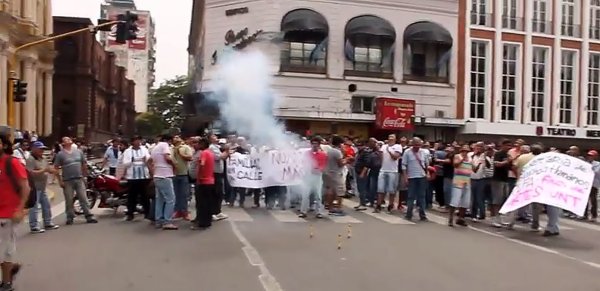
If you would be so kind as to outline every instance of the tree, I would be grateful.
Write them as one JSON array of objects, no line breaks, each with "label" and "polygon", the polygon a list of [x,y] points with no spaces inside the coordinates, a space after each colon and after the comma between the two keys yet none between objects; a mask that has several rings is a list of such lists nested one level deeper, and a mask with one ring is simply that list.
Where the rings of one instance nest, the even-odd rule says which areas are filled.
[{"label": "tree", "polygon": [[158,135],[163,133],[164,131],[170,127],[163,118],[159,116],[152,112],[145,112],[138,115],[135,120],[136,129],[136,133],[142,136],[147,137],[154,137]]},{"label": "tree", "polygon": [[148,108],[149,112],[160,118],[167,126],[169,128],[180,128],[184,120],[183,111],[183,103],[184,95],[189,92],[189,81],[187,76],[178,76],[172,79],[167,80],[161,84],[158,88],[152,89],[148,99]]}]

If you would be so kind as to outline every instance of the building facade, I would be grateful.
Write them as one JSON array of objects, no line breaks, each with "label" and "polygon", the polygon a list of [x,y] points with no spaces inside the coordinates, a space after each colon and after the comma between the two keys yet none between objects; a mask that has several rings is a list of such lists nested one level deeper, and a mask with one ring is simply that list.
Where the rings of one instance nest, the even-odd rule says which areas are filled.
[{"label": "building facade", "polygon": [[[71,136],[84,139],[91,142],[104,142],[118,134],[130,136],[135,128],[135,84],[133,80],[127,78],[126,68],[117,65],[115,53],[105,51],[103,47],[92,34],[78,34],[64,39],[57,40],[56,47],[58,54],[55,61],[54,88],[55,99],[53,109],[55,118],[53,119],[55,131],[55,138],[63,136]],[[62,33],[87,27],[92,24],[91,19],[68,17],[54,17],[54,25],[56,33]]]},{"label": "building facade", "polygon": [[[53,131],[52,125],[53,89],[53,65],[55,54],[53,42],[49,42],[20,51],[15,55],[15,49],[24,44],[46,38],[53,33],[52,13],[51,0],[0,0],[0,126],[6,126],[24,131],[34,131],[41,136],[49,136]],[[8,113],[8,104],[13,101],[8,99],[7,85],[11,69],[15,72],[16,76],[28,84],[27,91],[27,101],[23,103],[15,103],[14,114],[10,119]],[[9,63],[12,58],[14,62],[14,68],[10,67]]]},{"label": "building facade", "polygon": [[464,54],[459,55],[459,62],[466,64],[458,73],[466,78],[458,83],[464,89],[457,92],[457,117],[469,120],[461,132],[466,135],[519,136],[539,140],[550,140],[555,145],[591,142],[600,138],[600,0],[461,0],[460,5],[459,34],[464,34]]},{"label": "building facade", "polygon": [[156,46],[155,25],[149,11],[137,10],[134,0],[113,0],[101,5],[101,17],[112,20],[116,19],[117,15],[126,13],[126,11],[130,11],[138,15],[139,20],[137,21],[138,31],[136,40],[131,40],[124,44],[116,43],[115,38],[116,26],[114,26],[111,32],[103,33],[100,36],[101,41],[106,50],[116,53],[117,58],[117,65],[127,67],[128,77],[136,82],[135,95],[136,112],[147,112],[147,99],[150,89],[154,85],[155,79]]},{"label": "building facade", "polygon": [[[443,139],[455,135],[457,127],[463,125],[457,114],[456,88],[458,79],[458,1],[437,0],[409,1],[344,1],[343,5],[334,0],[314,1],[291,0],[231,1],[195,1],[190,34],[190,52],[192,81],[196,91],[206,91],[205,86],[218,66],[219,55],[226,46],[241,50],[260,49],[268,56],[273,65],[274,87],[281,97],[280,106],[274,109],[274,114],[286,122],[288,129],[301,133],[324,134],[334,133],[365,138],[371,135],[384,135],[392,131],[407,130],[406,135],[419,134],[431,139]],[[382,97],[390,102],[377,102]]]}]

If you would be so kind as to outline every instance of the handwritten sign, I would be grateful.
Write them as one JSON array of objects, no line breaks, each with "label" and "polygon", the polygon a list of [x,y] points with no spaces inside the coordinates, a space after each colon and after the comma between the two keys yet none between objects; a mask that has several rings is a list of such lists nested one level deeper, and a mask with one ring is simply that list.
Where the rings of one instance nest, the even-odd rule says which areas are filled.
[{"label": "handwritten sign", "polygon": [[310,169],[311,160],[307,150],[285,151],[278,151],[274,150],[265,152],[248,155],[237,153],[231,155],[227,162],[227,177],[231,187],[254,188],[262,188],[272,186],[288,186],[301,184]]},{"label": "handwritten sign", "polygon": [[532,203],[540,203],[555,206],[572,212],[582,217],[588,204],[589,195],[592,185],[594,174],[590,164],[578,159],[564,154],[556,153],[545,153],[537,156],[527,164],[517,182],[516,186],[500,210],[500,213],[504,214],[518,209]]}]

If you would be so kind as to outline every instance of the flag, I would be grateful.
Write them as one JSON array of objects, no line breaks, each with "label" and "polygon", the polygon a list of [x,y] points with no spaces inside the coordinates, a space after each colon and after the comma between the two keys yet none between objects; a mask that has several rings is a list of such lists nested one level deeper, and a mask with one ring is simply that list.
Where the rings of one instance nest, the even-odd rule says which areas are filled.
[{"label": "flag", "polygon": [[320,43],[311,51],[309,59],[309,63],[317,63],[319,59],[321,59],[326,51],[327,46],[328,42],[328,37],[327,37]]},{"label": "flag", "polygon": [[393,58],[395,51],[395,42],[388,50],[385,56],[382,56],[380,64],[380,68],[382,68],[386,66],[391,67],[390,65],[393,63]]},{"label": "flag", "polygon": [[443,66],[447,65],[447,64],[451,57],[451,54],[452,50],[450,49],[447,50],[440,58],[437,64],[436,65],[436,71],[439,71]]},{"label": "flag", "polygon": [[347,60],[352,61],[352,63],[355,59],[354,52],[354,47],[351,43],[349,39],[346,39],[345,47],[344,48],[344,52]]}]

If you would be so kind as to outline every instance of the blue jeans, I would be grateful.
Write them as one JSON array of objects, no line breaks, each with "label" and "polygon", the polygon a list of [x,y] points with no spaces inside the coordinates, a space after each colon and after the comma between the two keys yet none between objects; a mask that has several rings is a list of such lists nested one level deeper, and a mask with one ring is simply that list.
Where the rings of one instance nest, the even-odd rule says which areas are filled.
[{"label": "blue jeans", "polygon": [[424,178],[408,178],[408,188],[407,199],[406,203],[407,207],[406,217],[410,219],[412,218],[414,203],[415,199],[417,201],[417,205],[419,208],[419,214],[420,218],[426,218],[425,207],[426,209],[426,196],[428,184],[427,178],[423,177]]},{"label": "blue jeans", "polygon": [[190,193],[190,186],[189,179],[188,175],[178,175],[173,178],[173,185],[175,196],[175,205],[174,210],[177,212],[181,212],[188,213],[188,200]]},{"label": "blue jeans", "polygon": [[37,201],[34,207],[29,210],[29,220],[30,228],[40,227],[38,221],[38,212],[39,210],[38,205],[41,206],[41,210],[44,224],[45,227],[52,224],[51,218],[52,220],[51,207],[50,202],[47,195],[45,188],[44,190],[36,190],[37,196]]},{"label": "blue jeans", "polygon": [[446,204],[448,204],[451,199],[452,194],[453,182],[452,183],[453,179],[451,178],[444,178],[443,183],[444,201],[445,199]]},{"label": "blue jeans", "polygon": [[173,182],[171,178],[162,178],[154,177],[155,191],[155,218],[157,225],[165,224],[170,223],[172,218],[175,204],[175,197],[173,185]]},{"label": "blue jeans", "polygon": [[471,215],[480,219],[485,219],[486,214],[485,203],[486,184],[490,183],[488,179],[472,179],[471,182],[472,199]]},{"label": "blue jeans", "polygon": [[316,173],[318,174],[311,173],[313,174],[308,174],[308,178],[310,183],[308,189],[302,193],[302,198],[301,203],[300,212],[305,214],[308,212],[311,200],[311,196],[314,197],[315,209],[316,213],[318,214],[322,213],[323,209],[322,200],[323,182],[322,173]]},{"label": "blue jeans", "polygon": [[368,200],[367,198],[369,195],[369,178],[370,177],[367,176],[363,177],[357,177],[356,179],[359,197],[359,198],[360,205],[364,205],[363,206],[367,205]]},{"label": "blue jeans", "polygon": [[374,205],[377,198],[378,183],[379,171],[372,171],[370,170],[368,174],[368,190],[367,201],[372,205]]}]

